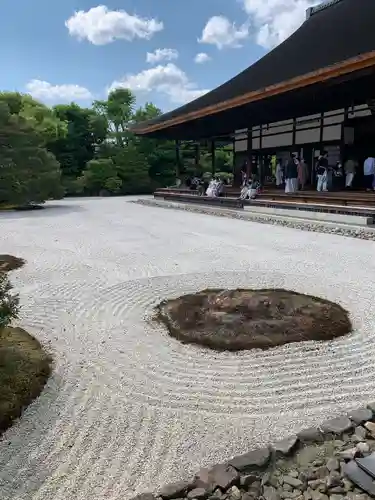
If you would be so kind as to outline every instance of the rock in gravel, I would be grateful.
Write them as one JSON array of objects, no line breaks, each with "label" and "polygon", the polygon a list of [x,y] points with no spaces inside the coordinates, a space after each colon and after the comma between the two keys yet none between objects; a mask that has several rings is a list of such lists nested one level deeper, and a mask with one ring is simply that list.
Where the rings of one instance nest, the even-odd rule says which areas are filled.
[{"label": "rock in gravel", "polygon": [[210,469],[206,468],[201,469],[195,477],[194,482],[195,487],[200,488],[204,488],[212,491],[218,487],[225,490],[234,484],[239,480],[239,475],[238,471],[231,466],[227,464],[218,464]]},{"label": "rock in gravel", "polygon": [[350,460],[354,458],[357,454],[358,452],[357,448],[351,448],[342,451],[338,453],[338,455],[341,459],[346,460]]},{"label": "rock in gravel", "polygon": [[332,458],[328,460],[326,464],[327,469],[331,472],[332,471],[339,470],[340,466],[338,459]]},{"label": "rock in gravel", "polygon": [[362,441],[366,438],[367,432],[365,428],[361,426],[357,426],[355,430],[354,435],[355,436],[361,441]]},{"label": "rock in gravel", "polygon": [[372,411],[368,408],[359,408],[361,409],[354,410],[348,413],[348,417],[357,425],[359,425],[367,421],[371,420],[371,419],[373,415]]},{"label": "rock in gravel", "polygon": [[371,422],[368,422],[364,424],[366,428],[374,438],[375,436],[375,423]]},{"label": "rock in gravel", "polygon": [[321,431],[317,428],[311,427],[312,428],[308,428],[301,431],[297,434],[298,439],[303,443],[323,442],[323,435]]},{"label": "rock in gravel", "polygon": [[256,481],[260,479],[259,478],[257,475],[253,474],[248,474],[250,475],[241,476],[240,479],[240,486],[243,487],[247,487],[249,486]]},{"label": "rock in gravel", "polygon": [[358,451],[358,452],[362,454],[367,453],[370,451],[370,447],[368,443],[366,442],[359,442],[358,444],[357,442],[356,448]]},{"label": "rock in gravel", "polygon": [[278,454],[285,455],[287,455],[291,453],[294,449],[298,441],[298,439],[297,435],[293,435],[291,436],[286,438],[282,440],[276,442],[273,446],[274,451]]},{"label": "rock in gravel", "polygon": [[206,490],[203,488],[195,488],[188,493],[187,498],[190,500],[196,499],[199,500],[204,499],[208,496]]},{"label": "rock in gravel", "polygon": [[367,406],[374,414],[375,412],[375,402],[370,402],[372,403],[367,404]]},{"label": "rock in gravel", "polygon": [[330,494],[330,500],[343,500],[343,498],[342,494]]},{"label": "rock in gravel", "polygon": [[263,496],[264,500],[278,500],[280,499],[280,495],[276,489],[274,487],[270,486],[265,486],[263,492]]},{"label": "rock in gravel", "polygon": [[241,492],[238,488],[237,486],[234,486],[230,488],[227,493],[229,499],[232,500],[240,500],[241,498]]},{"label": "rock in gravel", "polygon": [[283,482],[295,488],[297,488],[303,486],[303,482],[299,479],[291,476],[290,475],[287,475],[283,476]]},{"label": "rock in gravel", "polygon": [[326,434],[342,434],[352,428],[352,423],[350,419],[346,417],[340,417],[324,421],[321,426],[321,430]]},{"label": "rock in gravel", "polygon": [[188,482],[184,481],[180,481],[174,483],[168,484],[161,489],[159,493],[159,495],[162,499],[166,500],[170,500],[178,498],[184,497],[190,485]]},{"label": "rock in gravel", "polygon": [[249,452],[243,455],[236,456],[227,463],[239,471],[245,471],[254,468],[259,468],[263,467],[268,463],[270,456],[270,448],[264,447]]},{"label": "rock in gravel", "polygon": [[323,493],[320,492],[316,490],[311,490],[311,496],[312,500],[328,500],[329,497]]},{"label": "rock in gravel", "polygon": [[150,493],[143,493],[141,494],[136,496],[131,500],[156,500],[157,497],[154,494]]},{"label": "rock in gravel", "polygon": [[330,489],[338,486],[342,486],[342,481],[340,473],[333,471],[328,477],[326,483],[328,489]]}]

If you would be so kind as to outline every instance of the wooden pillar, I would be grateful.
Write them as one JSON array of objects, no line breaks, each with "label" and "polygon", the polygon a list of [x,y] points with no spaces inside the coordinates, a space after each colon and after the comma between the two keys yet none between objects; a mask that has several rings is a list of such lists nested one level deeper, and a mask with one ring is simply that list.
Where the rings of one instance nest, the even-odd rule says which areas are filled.
[{"label": "wooden pillar", "polygon": [[247,179],[249,180],[253,172],[252,171],[252,128],[248,128],[247,131],[247,170],[246,175],[247,173]]},{"label": "wooden pillar", "polygon": [[262,139],[263,127],[261,124],[259,134],[259,149],[258,168],[258,178],[261,185],[263,186],[264,181],[263,176],[264,172],[263,163],[264,161],[262,149]]},{"label": "wooden pillar", "polygon": [[321,155],[324,149],[323,145],[324,131],[324,112],[321,112],[320,120],[320,153]]},{"label": "wooden pillar", "polygon": [[215,152],[215,142],[213,139],[211,142],[211,153],[212,171],[212,176],[214,176],[216,172]]},{"label": "wooden pillar", "polygon": [[176,159],[175,157],[176,165],[176,179],[179,179],[180,177],[181,164],[180,147],[180,142],[181,141],[177,140],[175,142],[175,151]]},{"label": "wooden pillar", "polygon": [[295,151],[296,143],[296,118],[293,118],[293,122],[292,137],[292,144],[293,152]]}]

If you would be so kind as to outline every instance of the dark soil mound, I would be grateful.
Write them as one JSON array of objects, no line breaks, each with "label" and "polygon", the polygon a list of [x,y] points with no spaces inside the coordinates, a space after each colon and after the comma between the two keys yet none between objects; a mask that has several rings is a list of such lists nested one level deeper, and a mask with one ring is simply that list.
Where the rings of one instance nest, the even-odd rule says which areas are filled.
[{"label": "dark soil mound", "polygon": [[194,343],[220,350],[238,350],[256,348],[265,349],[292,342],[298,342],[310,340],[327,340],[350,333],[352,327],[347,312],[339,305],[323,299],[290,291],[279,289],[250,290],[246,289],[231,290],[219,289],[209,289],[194,294],[186,295],[176,299],[163,301],[157,308],[157,316],[167,327],[172,336],[183,342]]},{"label": "dark soil mound", "polygon": [[0,272],[8,272],[17,269],[21,267],[26,263],[23,259],[10,255],[4,254],[0,254]]}]

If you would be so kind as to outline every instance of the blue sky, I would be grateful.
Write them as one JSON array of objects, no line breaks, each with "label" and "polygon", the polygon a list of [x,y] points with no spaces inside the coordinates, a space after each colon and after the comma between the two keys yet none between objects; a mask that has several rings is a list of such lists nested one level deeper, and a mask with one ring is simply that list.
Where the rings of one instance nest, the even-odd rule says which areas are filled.
[{"label": "blue sky", "polygon": [[48,104],[75,101],[82,105],[89,105],[93,99],[105,98],[108,88],[122,85],[133,89],[140,105],[149,100],[166,111],[174,108],[217,86],[240,72],[284,39],[302,23],[306,8],[319,2],[315,0],[191,0],[183,2],[179,0],[111,0],[102,4],[93,0],[17,0],[2,0],[1,5],[0,30],[0,56],[2,64],[0,89],[27,92]]}]

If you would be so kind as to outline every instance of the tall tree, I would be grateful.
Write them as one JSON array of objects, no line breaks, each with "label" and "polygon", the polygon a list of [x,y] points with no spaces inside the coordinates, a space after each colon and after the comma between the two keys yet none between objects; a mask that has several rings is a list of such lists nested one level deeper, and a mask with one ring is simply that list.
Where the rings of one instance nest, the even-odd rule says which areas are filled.
[{"label": "tall tree", "polygon": [[67,132],[65,136],[49,143],[48,147],[53,152],[60,163],[64,178],[68,181],[79,177],[89,161],[93,159],[97,148],[106,138],[107,130],[107,123],[105,117],[98,114],[92,109],[82,108],[76,104],[72,103],[68,105],[58,105],[53,108],[53,111],[58,118],[67,124]]},{"label": "tall tree", "polygon": [[16,110],[14,106],[14,96],[10,96],[10,104],[7,103],[6,96],[2,95],[0,101],[0,204],[23,205],[43,202],[50,198],[59,198],[63,196],[63,192],[60,181],[61,171],[55,157],[44,147],[45,139],[39,131],[32,127],[29,120],[21,115],[21,109],[16,113],[10,112]]},{"label": "tall tree", "polygon": [[129,128],[129,124],[133,116],[133,111],[136,100],[134,95],[131,90],[127,89],[119,88],[111,91],[108,96],[108,99],[104,101],[94,101],[93,108],[107,119],[108,125],[109,138],[113,138],[118,146],[123,146],[128,143]]}]

